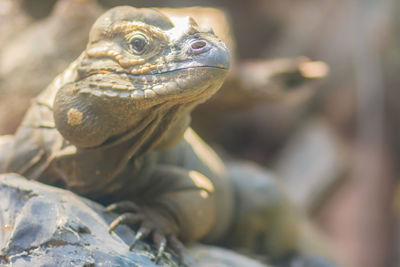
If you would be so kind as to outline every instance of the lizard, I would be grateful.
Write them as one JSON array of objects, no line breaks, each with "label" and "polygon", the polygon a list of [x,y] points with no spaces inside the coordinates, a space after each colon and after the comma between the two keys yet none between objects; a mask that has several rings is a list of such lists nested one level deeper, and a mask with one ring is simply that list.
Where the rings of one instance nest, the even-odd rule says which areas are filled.
[{"label": "lizard", "polygon": [[110,232],[120,225],[125,224],[138,227],[131,249],[139,239],[151,238],[157,250],[156,262],[168,245],[181,256],[183,243],[200,240],[219,244],[231,239],[232,244],[244,245],[269,255],[274,260],[302,253],[299,243],[303,242],[296,218],[280,190],[263,171],[254,166],[250,171],[227,169],[221,159],[190,127],[190,113],[199,104],[211,97],[221,86],[229,71],[230,57],[227,47],[215,35],[211,29],[203,29],[190,17],[183,18],[169,17],[154,9],[138,9],[127,5],[111,9],[98,18],[91,29],[87,46],[83,53],[34,100],[15,135],[0,143],[0,172],[16,172],[30,179],[61,187],[104,204],[114,203],[107,207],[108,211],[121,214],[110,224]]}]

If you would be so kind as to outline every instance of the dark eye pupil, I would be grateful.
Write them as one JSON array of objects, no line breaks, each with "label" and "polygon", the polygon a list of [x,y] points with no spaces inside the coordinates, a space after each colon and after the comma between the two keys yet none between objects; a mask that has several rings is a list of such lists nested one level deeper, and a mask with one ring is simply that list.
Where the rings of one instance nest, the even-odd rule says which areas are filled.
[{"label": "dark eye pupil", "polygon": [[144,50],[146,45],[146,41],[142,38],[135,38],[131,41],[131,45],[133,50],[138,53],[142,53]]}]

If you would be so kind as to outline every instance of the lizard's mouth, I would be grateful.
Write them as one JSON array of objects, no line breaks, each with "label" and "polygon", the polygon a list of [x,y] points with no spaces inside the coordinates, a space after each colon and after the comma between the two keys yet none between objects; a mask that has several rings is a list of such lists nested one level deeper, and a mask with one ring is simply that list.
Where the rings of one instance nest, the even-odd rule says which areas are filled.
[{"label": "lizard's mouth", "polygon": [[228,72],[228,68],[222,66],[193,66],[158,72],[154,71],[146,74],[132,74],[124,72],[115,72],[107,70],[97,70],[90,73],[83,78],[75,82],[76,92],[83,95],[106,98],[116,98],[136,101],[141,100],[141,104],[157,102],[157,103],[167,101],[171,98],[189,98],[194,97],[198,98],[203,94],[210,95],[214,93],[221,85]]}]

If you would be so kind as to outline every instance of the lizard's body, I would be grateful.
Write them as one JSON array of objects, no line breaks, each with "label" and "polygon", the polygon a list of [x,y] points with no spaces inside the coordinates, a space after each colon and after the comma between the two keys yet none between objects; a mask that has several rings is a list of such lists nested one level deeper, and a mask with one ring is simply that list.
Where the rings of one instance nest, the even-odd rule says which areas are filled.
[{"label": "lizard's body", "polygon": [[[77,60],[55,79],[47,89],[35,99],[17,132],[12,143],[0,143],[0,172],[17,172],[29,178],[60,186],[104,203],[127,200],[135,202],[152,225],[143,225],[160,237],[174,234],[184,241],[202,240],[221,242],[229,231],[229,238],[248,247],[259,249],[275,258],[300,252],[297,223],[286,207],[286,201],[279,190],[259,171],[228,175],[221,160],[189,127],[191,110],[198,104],[206,100],[221,86],[229,67],[229,55],[225,46],[210,32],[202,32],[190,18],[176,26],[166,17],[157,11],[135,9],[131,7],[121,7],[110,10],[98,19],[91,31],[88,47]],[[249,204],[243,211],[234,200],[239,198]],[[264,190],[264,195],[252,197],[252,190]],[[144,52],[134,53],[144,45],[150,46]],[[236,179],[246,181],[242,191]],[[265,188],[276,188],[275,192],[266,192]],[[248,177],[234,178],[243,174]],[[136,46],[134,52],[129,45]]]}]

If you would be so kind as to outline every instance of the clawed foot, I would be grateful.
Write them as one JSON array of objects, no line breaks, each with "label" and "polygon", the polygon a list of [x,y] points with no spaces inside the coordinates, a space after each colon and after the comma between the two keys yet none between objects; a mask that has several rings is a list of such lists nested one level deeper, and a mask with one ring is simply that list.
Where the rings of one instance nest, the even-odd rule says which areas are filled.
[{"label": "clawed foot", "polygon": [[116,218],[110,225],[109,232],[113,232],[116,227],[122,224],[130,226],[140,227],[139,228],[130,247],[130,251],[134,248],[138,241],[147,237],[151,237],[157,251],[155,259],[155,263],[158,263],[165,250],[168,245],[178,257],[179,263],[182,266],[183,244],[176,238],[175,234],[164,230],[169,228],[167,224],[157,220],[156,216],[150,216],[151,214],[142,209],[134,203],[130,201],[124,201],[112,204],[106,208],[106,212],[114,212],[122,214]]}]

